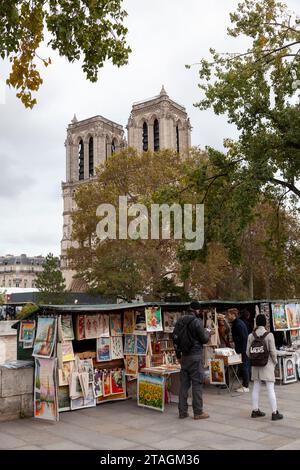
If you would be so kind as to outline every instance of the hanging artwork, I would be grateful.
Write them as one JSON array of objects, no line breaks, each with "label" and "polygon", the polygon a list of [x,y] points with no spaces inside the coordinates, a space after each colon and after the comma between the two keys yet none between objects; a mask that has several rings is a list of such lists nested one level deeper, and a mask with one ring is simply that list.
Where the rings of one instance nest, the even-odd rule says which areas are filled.
[{"label": "hanging artwork", "polygon": [[63,362],[62,366],[63,367],[58,370],[59,382],[59,386],[67,386],[69,383],[69,379],[74,367],[74,361],[69,361],[71,362]]},{"label": "hanging artwork", "polygon": [[136,342],[135,347],[135,354],[140,355],[147,355],[148,343],[148,335],[136,335],[135,338]]},{"label": "hanging artwork", "polygon": [[272,304],[272,314],[273,324],[274,330],[285,330],[289,329],[286,313],[284,304]]},{"label": "hanging artwork", "polygon": [[138,376],[138,405],[148,408],[154,409],[160,411],[164,411],[165,391],[165,381],[164,377],[157,377],[139,373]]},{"label": "hanging artwork", "polygon": [[216,310],[210,311],[212,310],[207,310],[205,313],[205,328],[212,329],[210,330],[215,330],[215,334],[211,335],[209,339],[207,346],[218,346],[218,327],[217,314]]},{"label": "hanging artwork", "polygon": [[113,369],[115,370],[111,370],[111,375],[110,373],[111,381],[111,394],[114,395],[122,393],[124,393],[124,377],[123,370],[121,369]]},{"label": "hanging artwork", "polygon": [[270,331],[270,316],[271,318],[270,311],[270,304],[268,303],[264,303],[260,304],[260,313],[264,315],[266,318],[266,327],[265,327],[267,331]]},{"label": "hanging artwork", "polygon": [[98,329],[99,327],[98,333],[98,337],[108,337],[110,336],[109,321],[109,315],[105,314],[99,314],[98,317]]},{"label": "hanging artwork", "polygon": [[137,356],[127,355],[129,356],[125,356],[125,361],[124,359],[125,365],[125,371],[126,375],[131,376],[136,376],[138,372],[138,364],[139,357]]},{"label": "hanging artwork", "polygon": [[20,322],[19,339],[20,342],[25,342],[29,344],[33,345],[35,334],[35,328],[36,324],[35,320],[24,320]]},{"label": "hanging artwork", "polygon": [[83,395],[82,385],[80,379],[80,375],[77,371],[73,371],[70,376],[69,389],[70,387],[69,393],[71,398],[74,399],[79,398],[77,397],[82,397]]},{"label": "hanging artwork", "polygon": [[110,314],[109,318],[110,320],[110,332],[111,336],[122,336],[123,333],[122,328],[122,321],[121,314]]},{"label": "hanging artwork", "polygon": [[105,397],[111,395],[111,375],[109,370],[103,370],[103,376],[102,374],[103,382],[103,396]]},{"label": "hanging artwork", "polygon": [[124,338],[124,354],[126,354],[130,355],[135,354],[135,336],[133,335],[125,335]]},{"label": "hanging artwork", "polygon": [[58,318],[58,335],[59,341],[69,341],[74,340],[74,333],[73,326],[72,315],[60,315]]},{"label": "hanging artwork", "polygon": [[289,357],[284,357],[283,360],[283,383],[285,384],[294,382],[298,381],[297,380],[295,357],[293,356]]},{"label": "hanging artwork", "polygon": [[163,316],[164,320],[164,332],[172,333],[174,330],[175,325],[178,319],[180,314],[177,312],[164,312]]},{"label": "hanging artwork", "polygon": [[69,387],[67,386],[59,386],[58,389],[58,408],[59,412],[69,411],[71,408],[69,393]]},{"label": "hanging artwork", "polygon": [[34,395],[34,418],[56,421],[59,419],[58,408],[56,376],[57,359],[44,359],[35,357],[35,372]]},{"label": "hanging artwork", "polygon": [[88,408],[96,406],[96,398],[94,397],[92,384],[89,386],[88,395],[85,397],[82,396],[75,399],[71,399],[71,410],[75,410],[84,408]]},{"label": "hanging artwork", "polygon": [[300,327],[300,304],[292,303],[294,304],[289,304],[285,305],[286,314],[288,322],[289,328],[292,329],[299,329]]},{"label": "hanging artwork", "polygon": [[67,362],[74,361],[75,359],[72,341],[65,341],[61,343],[57,343],[57,354],[59,366],[59,368],[62,368],[62,364],[63,362]]},{"label": "hanging artwork", "polygon": [[99,330],[98,315],[85,315],[85,338],[88,339],[92,339],[97,338],[99,334]]},{"label": "hanging artwork", "polygon": [[137,333],[146,332],[146,325],[145,310],[141,311],[136,311],[135,314],[135,330],[133,330]]},{"label": "hanging artwork", "polygon": [[110,338],[104,337],[102,337],[97,339],[97,361],[100,362],[107,361],[111,360],[111,347]]},{"label": "hanging artwork", "polygon": [[38,320],[37,331],[34,345],[33,356],[37,357],[46,358],[50,358],[52,355],[56,339],[57,323],[57,319],[53,317],[39,317]]},{"label": "hanging artwork", "polygon": [[103,374],[101,369],[96,368],[94,371],[94,394],[95,398],[103,396]]},{"label": "hanging artwork", "polygon": [[76,320],[76,338],[77,340],[81,340],[85,339],[85,316],[83,315],[77,315]]},{"label": "hanging artwork", "polygon": [[139,372],[143,371],[141,370],[147,367],[147,363],[146,356],[138,356],[138,372]]},{"label": "hanging artwork", "polygon": [[223,359],[211,359],[209,362],[209,366],[210,384],[216,384],[220,385],[222,384],[226,384],[224,363]]},{"label": "hanging artwork", "polygon": [[135,329],[135,312],[130,310],[131,311],[125,311],[124,316],[123,333],[126,334],[130,334],[134,333]]},{"label": "hanging artwork", "polygon": [[162,321],[161,308],[159,307],[150,307],[145,310],[146,324],[146,328],[148,332],[164,331],[163,330]]},{"label": "hanging artwork", "polygon": [[94,381],[94,373],[93,360],[90,358],[86,358],[88,359],[84,359],[80,360],[79,365],[80,372],[84,372],[88,373],[88,381],[89,383],[93,383]]},{"label": "hanging artwork", "polygon": [[112,360],[117,359],[121,359],[124,357],[123,348],[123,340],[122,336],[115,336],[111,337],[111,358]]}]

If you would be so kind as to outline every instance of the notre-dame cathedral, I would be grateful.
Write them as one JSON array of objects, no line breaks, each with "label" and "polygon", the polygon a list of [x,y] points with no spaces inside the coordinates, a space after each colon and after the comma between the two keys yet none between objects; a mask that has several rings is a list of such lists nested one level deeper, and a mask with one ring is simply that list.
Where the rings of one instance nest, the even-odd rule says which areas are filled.
[{"label": "notre-dame cathedral", "polygon": [[65,142],[66,150],[66,181],[62,185],[64,205],[63,220],[63,238],[61,244],[61,265],[68,289],[75,291],[81,288],[73,278],[74,273],[69,269],[66,255],[67,250],[72,244],[71,233],[72,229],[71,214],[75,208],[74,195],[76,188],[81,184],[85,184],[95,177],[95,168],[106,161],[111,155],[128,146],[136,149],[140,152],[149,150],[156,151],[166,148],[173,149],[183,154],[191,145],[191,125],[185,108],[169,98],[163,86],[160,94],[152,98],[133,104],[127,127],[128,138],[126,142],[123,126],[99,115],[80,121],[75,116],[67,128],[67,137]]}]

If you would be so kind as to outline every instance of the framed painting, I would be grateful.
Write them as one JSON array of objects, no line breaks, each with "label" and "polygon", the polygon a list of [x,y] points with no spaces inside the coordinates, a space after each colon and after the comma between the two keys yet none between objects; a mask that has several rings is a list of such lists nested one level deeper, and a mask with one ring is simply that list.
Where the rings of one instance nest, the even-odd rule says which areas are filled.
[{"label": "framed painting", "polygon": [[288,322],[289,328],[292,329],[299,329],[300,327],[300,304],[294,303],[290,304],[285,305],[286,314]]},{"label": "framed painting", "polygon": [[163,331],[162,319],[161,308],[159,307],[150,307],[146,309],[145,310],[146,326],[147,332],[150,332]]},{"label": "framed painting", "polygon": [[153,409],[159,411],[164,411],[165,397],[165,378],[163,377],[147,375],[148,374],[138,373],[138,389],[137,393],[138,399],[138,405],[143,407]]},{"label": "framed painting", "polygon": [[125,335],[124,338],[124,354],[127,355],[134,355],[135,353],[136,344],[135,335]]},{"label": "framed painting", "polygon": [[58,421],[59,417],[58,410],[57,385],[56,381],[57,373],[57,359],[49,359],[35,358],[35,371],[34,394],[34,418],[56,421]]},{"label": "framed painting", "polygon": [[125,365],[125,372],[127,376],[136,376],[138,372],[138,365],[139,365],[138,361],[139,357],[135,355],[134,356],[130,355],[126,356],[125,357],[125,361],[124,359]]},{"label": "framed painting", "polygon": [[58,370],[59,382],[59,386],[61,387],[69,385],[69,380],[74,368],[74,361],[69,361],[71,362],[63,362],[62,367],[62,368]]},{"label": "framed painting", "polygon": [[136,335],[135,338],[135,354],[143,356],[145,356],[147,355],[148,345],[148,335]]},{"label": "framed painting", "polygon": [[58,389],[58,408],[59,412],[69,411],[71,408],[71,406],[69,394],[69,387],[67,386],[59,386]]},{"label": "framed painting", "polygon": [[47,358],[51,358],[56,340],[57,328],[57,319],[53,317],[39,317],[37,325],[37,331],[34,344],[33,355],[34,357]]},{"label": "framed painting", "polygon": [[111,360],[111,342],[109,337],[102,337],[97,339],[97,360],[98,362],[102,362]]},{"label": "framed painting", "polygon": [[171,333],[174,331],[174,328],[177,321],[179,317],[179,313],[177,312],[165,312],[163,313],[164,327],[164,332]]},{"label": "framed painting", "polygon": [[24,342],[33,344],[35,335],[35,328],[36,324],[35,320],[24,320],[20,322],[19,339],[20,342]]},{"label": "framed painting", "polygon": [[283,383],[286,384],[290,383],[298,381],[297,380],[296,368],[295,357],[293,356],[289,357],[284,357],[283,360]]},{"label": "framed painting", "polygon": [[115,370],[111,370],[110,376],[111,380],[111,394],[114,395],[124,393],[125,389],[125,378],[123,369],[113,369]]},{"label": "framed painting", "polygon": [[223,359],[210,359],[209,364],[209,368],[210,384],[220,385],[225,384],[226,384],[224,363]]},{"label": "framed painting", "polygon": [[272,304],[271,308],[272,310],[272,314],[273,326],[275,331],[284,330],[288,330],[289,328],[286,312],[284,304]]}]

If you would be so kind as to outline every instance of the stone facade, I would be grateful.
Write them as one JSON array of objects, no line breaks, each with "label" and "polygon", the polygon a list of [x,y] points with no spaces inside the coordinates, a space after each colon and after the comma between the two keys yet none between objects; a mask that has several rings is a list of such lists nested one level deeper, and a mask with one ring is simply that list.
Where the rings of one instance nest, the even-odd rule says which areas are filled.
[{"label": "stone facade", "polygon": [[[74,274],[69,267],[67,257],[67,250],[74,245],[72,238],[72,226],[71,213],[76,208],[74,197],[75,191],[81,184],[85,184],[95,178],[95,168],[104,163],[113,154],[126,147],[127,143],[124,136],[124,130],[122,126],[101,116],[96,116],[79,122],[75,115],[67,129],[67,137],[65,142],[66,152],[66,181],[62,183],[62,188],[64,205],[63,212],[63,237],[61,243],[61,267],[68,289],[74,290]],[[160,94],[153,98],[133,104],[127,127],[128,137],[128,146],[135,148],[140,152],[144,150],[174,149],[181,153],[185,153],[191,147],[191,126],[188,116],[184,107],[171,100],[167,94],[163,86]]]},{"label": "stone facade", "polygon": [[45,258],[41,256],[31,257],[27,257],[25,253],[20,256],[8,255],[0,257],[0,287],[7,288],[15,287],[18,288],[35,288],[35,283],[36,275],[44,270],[42,266],[45,260]]},{"label": "stone facade", "polygon": [[23,366],[22,361],[19,361],[20,367],[15,363],[14,368],[10,368],[9,364],[0,367],[0,421],[4,421],[17,418],[33,416],[33,395],[34,371],[33,362],[25,367]]},{"label": "stone facade", "polygon": [[1,364],[7,361],[15,360],[17,357],[17,345],[16,334],[17,334],[16,330],[11,328],[16,322],[14,321],[0,321],[0,364]]}]

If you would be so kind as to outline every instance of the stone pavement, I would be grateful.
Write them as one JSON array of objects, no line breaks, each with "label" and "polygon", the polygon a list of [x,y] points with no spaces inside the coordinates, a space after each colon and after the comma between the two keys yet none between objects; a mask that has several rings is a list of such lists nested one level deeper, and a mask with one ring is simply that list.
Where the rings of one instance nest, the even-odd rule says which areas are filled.
[{"label": "stone pavement", "polygon": [[219,394],[214,386],[206,386],[204,393],[205,410],[210,413],[211,419],[196,421],[190,417],[179,421],[176,404],[167,405],[164,413],[138,407],[135,401],[131,400],[120,402],[102,404],[94,408],[62,413],[59,423],[40,421],[33,418],[0,423],[0,449],[83,449],[122,450],[128,449],[157,450],[248,449],[259,450],[282,449],[300,449],[300,382],[276,387],[279,409],[285,415],[282,421],[274,422],[270,421],[270,413],[265,389],[263,388],[263,397],[260,408],[268,413],[265,418],[251,419],[249,416],[251,408],[250,401],[252,396],[248,393],[232,398],[226,390],[221,390]]}]

